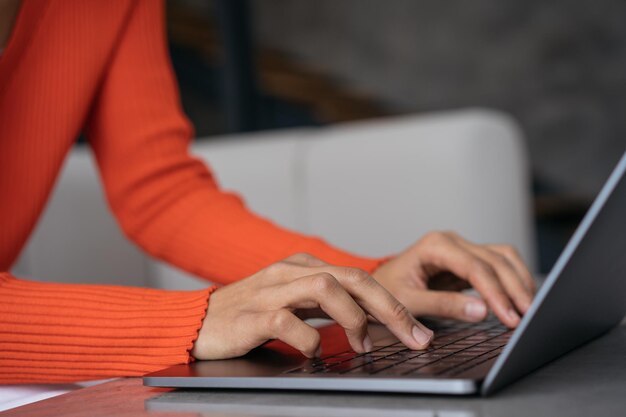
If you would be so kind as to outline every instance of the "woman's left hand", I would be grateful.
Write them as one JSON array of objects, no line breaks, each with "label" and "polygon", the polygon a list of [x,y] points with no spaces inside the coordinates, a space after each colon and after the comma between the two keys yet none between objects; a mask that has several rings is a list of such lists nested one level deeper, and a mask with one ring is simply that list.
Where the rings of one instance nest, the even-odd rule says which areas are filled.
[{"label": "woman's left hand", "polygon": [[[416,316],[434,316],[476,322],[485,319],[488,313],[488,308],[507,326],[513,328],[519,324],[520,316],[528,310],[536,289],[532,276],[515,249],[506,245],[479,245],[471,243],[451,232],[432,232],[399,255],[379,267],[372,275],[381,284]],[[471,286],[478,292],[483,299],[463,294],[458,291]]]}]

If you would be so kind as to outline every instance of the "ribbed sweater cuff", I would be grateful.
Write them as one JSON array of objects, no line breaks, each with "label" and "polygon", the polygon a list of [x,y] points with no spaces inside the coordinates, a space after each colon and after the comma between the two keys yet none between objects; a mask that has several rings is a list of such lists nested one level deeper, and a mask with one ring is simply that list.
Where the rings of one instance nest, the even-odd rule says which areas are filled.
[{"label": "ribbed sweater cuff", "polygon": [[172,291],[118,286],[42,283],[18,279],[7,273],[0,273],[0,383],[63,382],[123,376],[138,376],[170,365],[187,363],[192,360],[190,353],[207,310],[208,299],[214,287],[197,291]]}]

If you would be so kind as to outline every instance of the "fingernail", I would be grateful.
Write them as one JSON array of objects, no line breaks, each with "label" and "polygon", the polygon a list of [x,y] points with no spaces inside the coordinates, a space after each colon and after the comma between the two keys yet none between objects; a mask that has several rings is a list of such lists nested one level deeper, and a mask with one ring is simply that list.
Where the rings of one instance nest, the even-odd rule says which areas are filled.
[{"label": "fingernail", "polygon": [[412,333],[412,334],[414,338],[420,345],[424,345],[428,344],[432,336],[432,332],[430,336],[425,332],[416,326],[413,326]]},{"label": "fingernail", "polygon": [[484,319],[487,313],[487,309],[484,303],[477,301],[473,301],[465,304],[464,308],[464,312],[465,316],[472,320],[480,320]]},{"label": "fingernail", "polygon": [[509,319],[515,323],[515,325],[517,325],[520,319],[520,317],[513,309],[509,309],[507,312],[507,315]]},{"label": "fingernail", "polygon": [[370,335],[366,335],[364,339],[362,344],[365,351],[366,352],[371,352],[373,349],[373,344],[369,336]]}]

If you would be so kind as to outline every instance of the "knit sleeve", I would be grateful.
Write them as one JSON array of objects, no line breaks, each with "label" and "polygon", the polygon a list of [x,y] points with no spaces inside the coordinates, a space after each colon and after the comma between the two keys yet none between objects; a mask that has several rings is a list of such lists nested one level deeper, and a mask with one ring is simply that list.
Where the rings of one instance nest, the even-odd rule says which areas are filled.
[{"label": "knit sleeve", "polygon": [[43,283],[18,279],[7,273],[0,273],[0,383],[36,383],[65,382],[125,376],[137,376],[172,365],[188,363],[191,359],[190,352],[206,312],[209,295],[213,288],[196,291],[173,291],[115,286]]},{"label": "knit sleeve", "polygon": [[139,1],[129,19],[128,25],[112,57],[90,117],[88,133],[104,183],[109,203],[125,233],[148,253],[209,280],[226,283],[248,276],[268,265],[298,252],[307,252],[333,264],[356,267],[371,271],[383,261],[356,256],[335,248],[318,238],[303,235],[284,229],[249,211],[238,195],[221,191],[214,177],[205,164],[189,155],[188,148],[193,130],[181,111],[177,89],[166,48],[162,1]]}]

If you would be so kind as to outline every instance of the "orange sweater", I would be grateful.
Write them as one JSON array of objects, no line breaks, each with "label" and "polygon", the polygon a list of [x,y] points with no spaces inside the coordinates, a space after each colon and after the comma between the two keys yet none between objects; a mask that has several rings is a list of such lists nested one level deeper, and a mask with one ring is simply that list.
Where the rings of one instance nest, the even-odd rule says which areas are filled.
[{"label": "orange sweater", "polygon": [[[296,252],[309,252],[331,263],[373,270],[380,261],[357,257],[330,247],[320,239],[303,236],[283,229],[249,212],[238,197],[221,191],[205,165],[187,154],[192,128],[182,113],[164,38],[163,5],[157,0],[24,0],[11,36],[0,62],[0,271],[9,271],[39,217],[64,159],[83,128],[93,148],[110,206],[127,236],[150,254],[207,279],[222,283],[233,282]],[[65,381],[140,374],[173,364],[186,362],[206,310],[210,290],[183,292],[124,287],[40,283],[18,279],[7,273],[0,273],[0,383]]]}]

